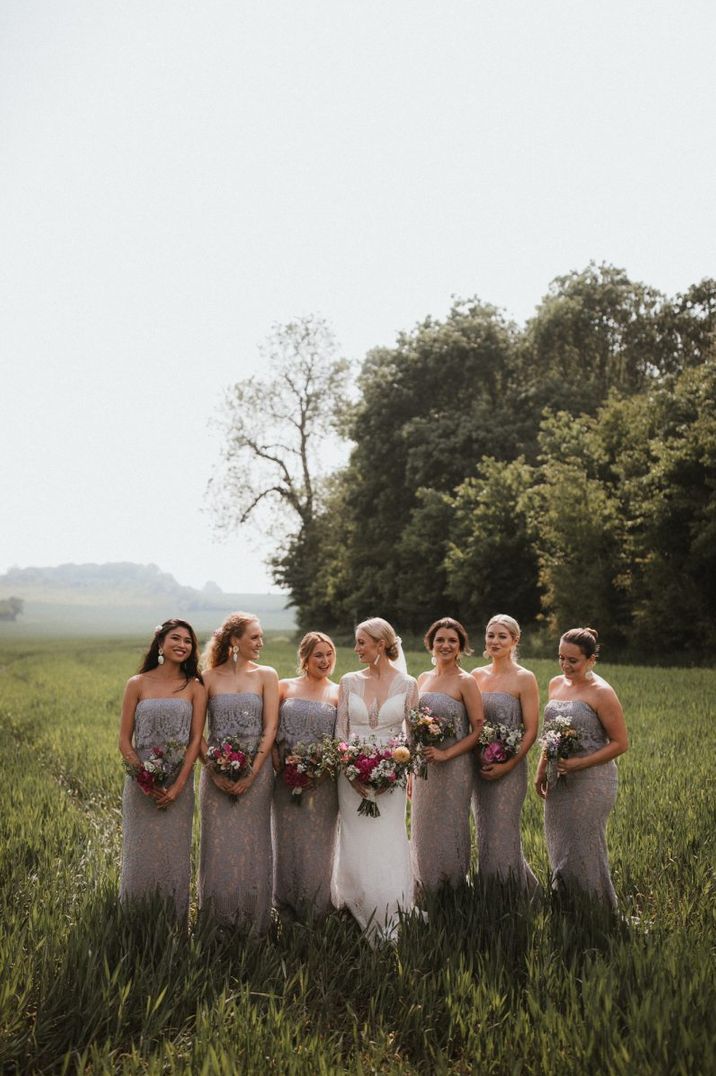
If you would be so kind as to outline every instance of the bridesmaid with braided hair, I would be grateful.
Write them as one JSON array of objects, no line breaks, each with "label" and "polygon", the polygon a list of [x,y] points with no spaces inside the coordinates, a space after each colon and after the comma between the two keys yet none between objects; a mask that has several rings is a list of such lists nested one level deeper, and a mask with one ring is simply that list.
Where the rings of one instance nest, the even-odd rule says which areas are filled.
[{"label": "bridesmaid with braided hair", "polygon": [[[241,926],[261,935],[268,930],[271,914],[273,869],[270,820],[273,780],[271,753],[278,725],[278,675],[273,668],[258,664],[264,638],[259,620],[251,613],[232,613],[214,633],[203,654],[204,678],[209,697],[207,737],[201,743],[201,755],[205,768],[200,782],[201,842],[199,881],[199,907],[225,924]],[[238,740],[251,761],[250,771],[233,781],[217,773],[208,757],[209,746],[218,746],[228,738]]]}]

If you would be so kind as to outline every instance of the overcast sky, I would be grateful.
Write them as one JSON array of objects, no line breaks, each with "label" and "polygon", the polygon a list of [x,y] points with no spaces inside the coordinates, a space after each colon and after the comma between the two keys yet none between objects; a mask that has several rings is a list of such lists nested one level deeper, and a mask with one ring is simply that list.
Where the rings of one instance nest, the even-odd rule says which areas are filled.
[{"label": "overcast sky", "polygon": [[258,347],[274,323],[316,311],[331,321],[345,355],[357,361],[429,314],[442,318],[455,295],[477,295],[523,323],[555,276],[605,260],[671,295],[716,272],[715,115],[716,4],[711,0],[230,0],[5,0],[0,6],[0,350],[3,401],[0,423],[0,567],[117,560],[157,563],[187,585],[214,580],[226,590],[259,591],[269,588],[260,542],[251,529],[217,544],[205,506],[205,488],[220,450],[209,424],[227,385],[258,370]]}]

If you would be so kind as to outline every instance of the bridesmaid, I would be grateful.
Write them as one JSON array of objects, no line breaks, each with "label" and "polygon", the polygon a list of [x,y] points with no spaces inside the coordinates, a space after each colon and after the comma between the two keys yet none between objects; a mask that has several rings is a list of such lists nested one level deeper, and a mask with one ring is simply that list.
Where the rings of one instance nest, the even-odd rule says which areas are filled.
[{"label": "bridesmaid", "polygon": [[457,620],[447,617],[435,621],[428,629],[424,638],[425,647],[432,655],[433,670],[422,673],[418,678],[419,704],[427,706],[438,719],[450,719],[455,723],[456,735],[443,741],[442,747],[428,747],[424,753],[428,763],[428,780],[416,776],[412,780],[411,835],[411,858],[416,887],[431,890],[446,882],[455,887],[465,880],[470,864],[470,804],[473,776],[472,750],[476,746],[483,723],[483,709],[479,691],[473,678],[459,667],[462,655],[471,653],[467,633]]},{"label": "bridesmaid", "polygon": [[[278,676],[273,668],[257,664],[264,641],[259,620],[250,613],[232,613],[214,633],[204,652],[205,680],[209,696],[207,740],[202,741],[201,753],[205,768],[200,782],[201,844],[199,883],[199,907],[212,912],[221,923],[250,927],[257,934],[265,933],[270,925],[272,888],[272,854],[270,820],[273,774],[269,759],[278,724]],[[225,737],[237,738],[252,760],[251,772],[233,782],[219,775],[207,761],[207,745],[219,743]]]},{"label": "bridesmaid", "polygon": [[312,631],[303,636],[298,651],[300,676],[279,681],[280,714],[279,729],[273,753],[277,777],[274,788],[272,816],[274,859],[274,905],[282,916],[308,919],[325,916],[332,908],[330,893],[338,808],[336,780],[325,778],[313,789],[304,790],[299,808],[293,803],[291,791],[282,778],[283,759],[300,743],[306,745],[335,735],[338,687],[330,678],[335,666],[336,654],[332,640],[322,632]]},{"label": "bridesmaid", "polygon": [[504,763],[481,764],[478,754],[477,777],[473,801],[478,843],[478,870],[482,879],[497,878],[503,881],[513,878],[523,892],[533,895],[540,886],[523,855],[520,830],[521,812],[527,788],[527,755],[537,736],[539,696],[535,675],[517,663],[516,654],[521,632],[517,620],[505,614],[498,614],[489,621],[485,633],[485,656],[491,658],[491,663],[472,672],[482,694],[486,723],[502,723],[510,728],[524,728],[523,738],[515,756]]},{"label": "bridesmaid", "polygon": [[616,799],[617,787],[617,768],[614,760],[628,749],[628,737],[623,711],[617,695],[608,683],[593,672],[598,652],[597,632],[591,628],[576,628],[565,632],[560,641],[559,660],[562,673],[550,681],[549,700],[545,708],[545,721],[561,716],[569,718],[582,737],[576,755],[558,762],[559,779],[554,787],[548,788],[546,780],[546,758],[540,759],[535,781],[537,792],[545,800],[544,825],[554,890],[581,890],[616,908],[617,900],[609,869],[606,841],[607,819]]},{"label": "bridesmaid", "polygon": [[127,682],[122,709],[118,749],[127,763],[138,767],[155,749],[177,741],[185,747],[183,762],[172,784],[145,795],[135,780],[126,777],[123,793],[123,846],[120,888],[120,900],[125,901],[156,892],[173,900],[178,921],[185,921],[188,913],[191,867],[191,852],[194,797],[193,786],[193,767],[199,751],[206,707],[206,693],[198,668],[198,643],[192,627],[185,620],[169,619],[155,629],[155,634],[138,673]]}]

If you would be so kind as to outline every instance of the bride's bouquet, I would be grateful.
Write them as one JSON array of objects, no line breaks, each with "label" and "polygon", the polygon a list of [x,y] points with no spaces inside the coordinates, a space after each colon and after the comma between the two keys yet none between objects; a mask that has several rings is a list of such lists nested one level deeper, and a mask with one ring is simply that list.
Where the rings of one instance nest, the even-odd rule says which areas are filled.
[{"label": "bride's bouquet", "polygon": [[576,752],[580,745],[580,735],[569,718],[559,716],[544,723],[542,734],[538,741],[542,749],[542,753],[547,762],[546,773],[547,787],[551,789],[556,783],[559,777],[557,766],[558,760],[569,758]]},{"label": "bride's bouquet", "polygon": [[155,790],[169,787],[175,779],[182,765],[187,745],[177,741],[168,741],[165,745],[153,747],[147,758],[141,762],[139,766],[124,760],[124,770],[134,780],[145,795],[150,795]]},{"label": "bride's bouquet", "polygon": [[285,756],[282,774],[284,782],[291,791],[291,802],[298,806],[302,804],[303,790],[315,788],[319,780],[324,777],[335,778],[339,767],[339,755],[336,741],[325,736],[322,740],[306,745],[299,743]]},{"label": "bride's bouquet", "polygon": [[451,718],[436,715],[427,705],[423,704],[410,710],[407,719],[411,738],[417,745],[415,763],[415,774],[424,779],[428,779],[428,763],[424,756],[424,748],[431,746],[438,747],[447,739],[456,735],[456,730],[454,722]]},{"label": "bride's bouquet", "polygon": [[412,767],[412,755],[404,736],[399,736],[378,744],[373,736],[367,740],[361,740],[356,736],[352,736],[348,742],[343,741],[338,744],[338,751],[341,769],[348,780],[357,780],[370,789],[372,796],[361,799],[357,812],[362,815],[373,818],[380,817],[380,810],[374,797],[376,793],[392,791],[394,788],[406,786],[408,775]]},{"label": "bride's bouquet", "polygon": [[[234,782],[251,772],[251,760],[249,755],[243,748],[239,740],[231,737],[225,737],[219,743],[210,745],[207,750],[207,763],[216,773],[230,781]],[[230,801],[233,806],[238,802],[238,796],[230,795]]]},{"label": "bride's bouquet", "polygon": [[503,763],[514,757],[518,750],[524,734],[524,728],[520,726],[516,728],[507,726],[502,723],[484,723],[478,742],[477,749],[481,765],[489,765],[495,763]]}]

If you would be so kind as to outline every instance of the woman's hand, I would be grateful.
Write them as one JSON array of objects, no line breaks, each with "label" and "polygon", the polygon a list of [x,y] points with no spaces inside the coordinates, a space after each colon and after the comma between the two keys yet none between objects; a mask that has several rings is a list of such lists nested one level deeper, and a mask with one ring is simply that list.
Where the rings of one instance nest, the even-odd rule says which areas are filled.
[{"label": "woman's hand", "polygon": [[559,759],[557,763],[557,771],[560,776],[565,776],[571,772],[576,772],[584,768],[584,758],[580,757],[574,757],[576,758]]},{"label": "woman's hand", "polygon": [[158,808],[162,809],[166,808],[176,801],[183,789],[184,785],[177,780],[172,784],[166,788],[156,790],[152,793],[155,797],[156,804]]},{"label": "woman's hand", "polygon": [[361,798],[370,798],[369,788],[357,779],[354,779],[349,781],[352,787]]},{"label": "woman's hand", "polygon": [[495,781],[505,777],[511,771],[513,767],[509,761],[502,763],[491,763],[479,767],[478,772],[479,777],[483,780],[490,781]]},{"label": "woman's hand", "polygon": [[430,763],[442,763],[449,760],[446,752],[433,746],[429,746],[424,749],[424,758]]},{"label": "woman's hand", "polygon": [[534,781],[535,789],[539,797],[546,800],[549,791],[547,783],[546,772],[546,765],[542,762],[540,762]]},{"label": "woman's hand", "polygon": [[248,775],[231,784],[229,790],[230,794],[237,796],[242,796],[250,789],[255,779],[255,774],[251,771]]},{"label": "woman's hand", "polygon": [[408,799],[412,801],[413,789],[413,774],[409,773],[407,777],[406,788],[406,794]]},{"label": "woman's hand", "polygon": [[234,784],[229,779],[222,775],[212,768],[209,771],[210,778],[218,789],[225,793],[230,794]]}]

